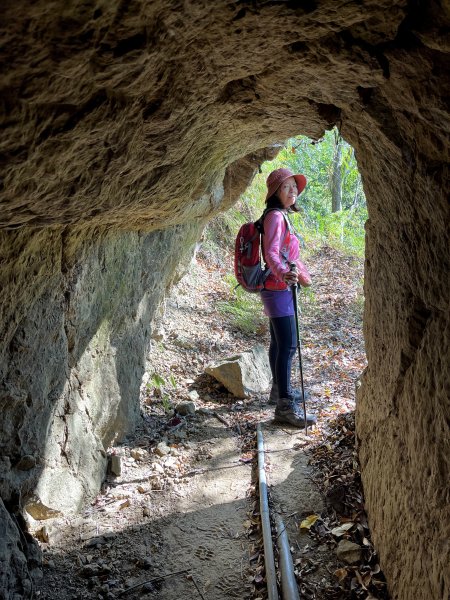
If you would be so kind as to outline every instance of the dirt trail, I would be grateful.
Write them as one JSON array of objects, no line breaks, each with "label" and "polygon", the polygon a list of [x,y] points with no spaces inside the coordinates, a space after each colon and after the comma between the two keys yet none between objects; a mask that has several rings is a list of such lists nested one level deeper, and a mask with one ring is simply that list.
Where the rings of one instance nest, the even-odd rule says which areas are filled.
[{"label": "dirt trail", "polygon": [[[162,566],[170,571],[175,571],[181,567],[190,568],[195,579],[204,596],[220,599],[233,597],[244,598],[247,592],[243,575],[248,563],[248,542],[242,525],[248,509],[246,495],[251,477],[251,466],[239,462],[239,451],[235,439],[226,432],[224,426],[208,420],[205,424],[211,444],[211,457],[206,466],[204,462],[198,467],[208,469],[203,473],[195,476],[190,490],[189,497],[178,503],[177,512],[168,516],[162,536],[167,553]],[[158,596],[162,599],[172,600],[176,598],[200,597],[192,587],[190,580],[179,578],[166,581]]]},{"label": "dirt trail", "polygon": [[[331,415],[353,408],[353,381],[363,364],[361,333],[357,324],[361,317],[347,308],[355,302],[357,283],[361,275],[359,266],[348,272],[348,282],[335,280],[326,250],[314,258],[317,294],[305,299],[303,316],[305,379],[312,396],[307,408],[319,416],[319,427],[306,438],[304,432],[273,426],[273,407],[267,406],[267,394],[244,401],[234,399],[225,389],[204,374],[204,367],[209,361],[251,347],[256,341],[268,344],[267,331],[243,336],[218,309],[218,301],[230,298],[230,288],[222,282],[220,269],[207,269],[200,259],[191,269],[188,286],[183,279],[167,300],[149,359],[152,369],[142,394],[142,421],[136,433],[109,452],[120,457],[121,475],[108,477],[99,496],[81,515],[39,523],[36,529],[44,554],[43,576],[36,586],[36,597],[48,600],[99,598],[157,598],[163,600],[194,598],[206,600],[265,598],[262,545],[255,491],[255,427],[261,421],[267,448],[267,471],[272,505],[285,518],[297,570],[302,576],[301,588],[304,598],[339,598],[328,593],[337,581],[332,575],[339,565],[333,548],[298,527],[305,516],[322,511],[322,500],[312,480],[306,450],[318,440],[322,426]],[[172,406],[195,399],[196,414],[173,417]],[[155,373],[160,378],[155,386]]]}]

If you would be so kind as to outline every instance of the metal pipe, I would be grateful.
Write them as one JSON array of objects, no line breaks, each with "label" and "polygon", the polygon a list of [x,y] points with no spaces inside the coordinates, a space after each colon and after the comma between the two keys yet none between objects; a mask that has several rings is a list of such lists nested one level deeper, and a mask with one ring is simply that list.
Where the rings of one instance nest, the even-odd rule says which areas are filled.
[{"label": "metal pipe", "polygon": [[275,522],[277,530],[277,543],[279,551],[279,565],[281,580],[282,594],[283,600],[300,600],[297,583],[294,572],[294,567],[291,554],[289,542],[285,526],[280,516],[275,512]]},{"label": "metal pipe", "polygon": [[265,564],[266,579],[268,595],[268,600],[279,600],[277,585],[272,539],[270,520],[270,514],[268,501],[267,486],[264,464],[264,443],[260,424],[258,424],[257,429],[258,474],[259,484],[260,510],[262,526]]}]

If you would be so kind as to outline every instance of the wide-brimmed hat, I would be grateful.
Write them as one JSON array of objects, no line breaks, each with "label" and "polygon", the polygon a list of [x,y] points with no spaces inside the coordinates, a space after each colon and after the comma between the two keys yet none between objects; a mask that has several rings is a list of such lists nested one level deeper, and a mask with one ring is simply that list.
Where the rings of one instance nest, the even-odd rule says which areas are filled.
[{"label": "wide-brimmed hat", "polygon": [[292,173],[289,169],[285,168],[280,168],[271,172],[268,177],[266,183],[268,190],[266,197],[266,201],[276,192],[279,187],[284,181],[290,177],[294,177],[297,183],[297,187],[298,195],[303,191],[306,185],[307,181],[305,176],[301,174],[296,174]]}]

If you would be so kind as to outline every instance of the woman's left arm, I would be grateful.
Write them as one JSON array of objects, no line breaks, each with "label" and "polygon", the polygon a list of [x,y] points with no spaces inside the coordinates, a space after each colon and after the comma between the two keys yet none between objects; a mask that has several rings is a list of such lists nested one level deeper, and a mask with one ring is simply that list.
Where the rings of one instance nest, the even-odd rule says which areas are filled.
[{"label": "woman's left arm", "polygon": [[298,274],[297,279],[299,284],[303,286],[303,287],[307,287],[311,286],[312,282],[311,276],[307,268],[301,260],[297,258],[296,262]]},{"label": "woman's left arm", "polygon": [[299,242],[297,238],[293,236],[291,239],[290,260],[295,262],[296,266],[297,276],[297,280],[300,285],[304,287],[309,287],[312,283],[312,279],[310,274],[305,264],[301,261],[299,256],[300,252]]}]

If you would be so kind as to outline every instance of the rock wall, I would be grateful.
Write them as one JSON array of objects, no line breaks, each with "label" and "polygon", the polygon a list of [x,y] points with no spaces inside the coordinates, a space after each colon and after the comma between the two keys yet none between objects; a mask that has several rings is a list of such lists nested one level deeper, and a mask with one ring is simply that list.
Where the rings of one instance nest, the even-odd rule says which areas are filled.
[{"label": "rock wall", "polygon": [[[40,251],[54,257],[43,281],[40,274],[35,278],[23,268],[24,288],[13,296],[19,308],[27,308],[11,338],[2,374],[2,405],[3,457],[7,468],[2,484],[2,496],[8,500],[19,490],[22,504],[34,516],[45,511],[45,506],[54,510],[69,511],[80,508],[82,502],[96,493],[104,476],[106,460],[105,448],[114,440],[123,436],[134,423],[139,410],[139,389],[150,339],[150,323],[167,286],[174,277],[178,262],[200,235],[197,227],[176,226],[149,234],[104,232],[88,230],[53,231],[49,237],[38,233]],[[11,248],[24,235],[22,231],[4,235]],[[36,242],[28,241],[30,247],[36,247]]]},{"label": "rock wall", "polygon": [[[316,138],[335,124],[355,148],[368,202],[365,334],[369,364],[358,399],[357,425],[367,508],[378,551],[394,599],[446,598],[449,592],[449,437],[448,371],[449,310],[448,109],[448,11],[441,2],[364,1],[262,2],[166,2],[83,0],[26,3],[6,1],[0,26],[1,53],[0,240],[0,336],[1,495],[8,510],[44,516],[54,510],[73,511],[95,493],[105,471],[105,446],[131,428],[138,409],[138,393],[151,333],[151,321],[181,261],[186,260],[207,219],[233,204],[269,151],[263,149],[296,133]],[[18,572],[9,587],[19,589],[22,560],[10,560],[12,544],[1,554]],[[69,497],[58,492],[64,486],[72,491]]]}]

